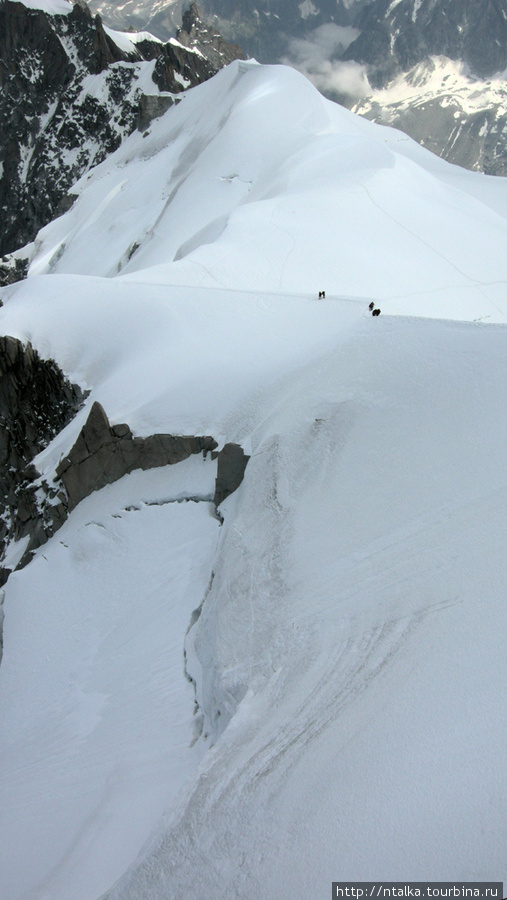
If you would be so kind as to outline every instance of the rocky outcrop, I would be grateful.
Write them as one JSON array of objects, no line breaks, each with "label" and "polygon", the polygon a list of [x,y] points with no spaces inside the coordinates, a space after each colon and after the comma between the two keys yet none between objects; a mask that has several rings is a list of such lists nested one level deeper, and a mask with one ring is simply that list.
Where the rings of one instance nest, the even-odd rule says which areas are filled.
[{"label": "rocky outcrop", "polygon": [[[83,401],[83,394],[77,386],[71,385],[53,360],[43,360],[29,343],[25,346],[14,337],[0,337],[0,560],[9,541],[29,537],[30,547],[39,546],[66,516],[63,506],[64,495],[58,496],[57,488],[47,488],[45,495],[48,501],[43,512],[40,506],[40,491],[44,492],[43,484],[37,482],[38,473],[30,462],[71,419]],[[0,585],[8,573],[0,569]]]},{"label": "rocky outcrop", "polygon": [[239,487],[243,480],[246,467],[250,457],[246,455],[240,445],[233,443],[226,443],[218,455],[217,473],[214,500],[216,508],[231,494]]},{"label": "rocky outcrop", "polygon": [[239,44],[227,43],[217,30],[202,20],[198,8],[194,2],[183,12],[182,21],[182,26],[178,33],[177,38],[180,44],[192,51],[196,51],[204,56],[211,70],[217,70],[235,59],[244,59],[244,54]]},{"label": "rocky outcrop", "polygon": [[193,454],[212,452],[218,445],[211,436],[176,436],[165,434],[157,434],[144,438],[134,437],[128,425],[124,424],[110,426],[106,413],[99,403],[95,402],[92,406],[87,420],[69,454],[60,461],[56,471],[66,490],[68,509],[72,510],[79,502],[94,491],[112,483],[135,469],[148,469],[178,463]]},{"label": "rocky outcrop", "polygon": [[[223,65],[242,54],[239,48],[230,48],[217,36],[217,51],[211,59],[209,42],[201,53],[198,45],[200,29],[197,9],[189,32],[182,33],[183,43],[177,40],[166,45],[148,37],[141,41],[121,40],[119,46],[103,26],[100,17],[92,15],[84,0],[78,0],[67,14],[53,14],[9,0],[1,0],[0,9],[0,205],[2,216],[2,231],[0,235],[0,258],[32,241],[39,229],[63,209],[71,186],[92,166],[102,162],[138,125],[143,94],[150,94],[145,85],[151,80],[155,97],[162,91],[176,94],[211,77]],[[203,25],[203,38],[208,34]]]},{"label": "rocky outcrop", "polygon": [[164,95],[142,95],[140,99],[137,127],[139,131],[144,132],[152,121],[165,113],[176,102],[172,97]]},{"label": "rocky outcrop", "polygon": [[228,443],[217,453],[217,442],[210,436],[156,434],[146,437],[135,437],[127,424],[111,425],[103,408],[97,401],[93,403],[85,423],[69,453],[61,459],[52,480],[43,478],[32,463],[33,459],[71,419],[85,398],[78,387],[70,384],[53,360],[42,360],[30,344],[23,346],[16,338],[4,337],[0,339],[0,560],[5,562],[0,569],[0,586],[5,583],[12,569],[21,568],[29,562],[35,550],[59,529],[73,509],[87,496],[137,469],[145,470],[175,464],[194,454],[211,454],[218,460],[214,500],[216,508],[240,485],[249,458],[238,444]]},{"label": "rocky outcrop", "polygon": [[177,90],[206,81],[223,67],[236,59],[244,59],[244,53],[239,45],[227,43],[217,31],[203,22],[196,4],[192,3],[183,16],[183,22],[175,37],[164,44],[154,44],[148,41],[141,41],[136,45],[145,59],[156,59],[153,78],[160,91],[174,91],[175,72],[184,82],[178,82]]},{"label": "rocky outcrop", "polygon": [[0,435],[0,478],[6,467],[17,467],[29,461],[47,445],[54,435],[65,426],[82,402],[83,396],[79,388],[70,384],[53,360],[42,360],[29,342],[25,347],[19,340],[9,336],[0,337],[0,420],[2,424]]}]

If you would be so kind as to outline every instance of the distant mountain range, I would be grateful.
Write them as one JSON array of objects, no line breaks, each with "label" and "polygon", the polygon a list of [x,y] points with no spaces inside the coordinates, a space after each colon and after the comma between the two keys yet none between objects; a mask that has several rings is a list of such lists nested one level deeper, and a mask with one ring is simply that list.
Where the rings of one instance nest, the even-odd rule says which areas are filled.
[{"label": "distant mountain range", "polygon": [[[213,23],[228,40],[240,42],[246,54],[255,58],[260,62],[269,63],[278,62],[289,50],[292,39],[312,39],[316,28],[333,24],[339,27],[350,27],[369,0],[322,0],[318,4],[305,0],[299,4],[288,0],[262,0],[254,5],[246,0],[201,0],[199,7],[204,19]],[[92,0],[89,6],[115,27],[146,28],[166,40],[173,34],[181,22],[182,12],[188,4],[188,0],[127,0],[121,3],[110,0]]]},{"label": "distant mountain range", "polygon": [[[242,0],[201,0],[203,18],[214,25],[227,39],[240,43],[247,56],[253,56],[261,62],[287,62],[304,72],[324,94],[372,120],[399,128],[445,159],[463,166],[491,174],[507,175],[506,114],[507,85],[503,74],[507,66],[507,0],[336,0],[304,0],[300,4],[282,0],[260,0],[255,5]],[[115,27],[147,28],[166,41],[181,21],[183,0],[128,0],[124,4],[107,0],[92,0],[91,7]]]}]

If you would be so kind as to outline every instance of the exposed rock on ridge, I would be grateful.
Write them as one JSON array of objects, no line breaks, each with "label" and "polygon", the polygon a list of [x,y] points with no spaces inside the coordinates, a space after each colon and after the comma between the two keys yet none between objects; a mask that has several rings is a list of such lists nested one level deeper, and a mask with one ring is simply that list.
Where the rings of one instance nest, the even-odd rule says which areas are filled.
[{"label": "exposed rock on ridge", "polygon": [[137,126],[140,131],[144,132],[153,119],[157,118],[165,113],[175,102],[180,102],[167,95],[159,94],[161,95],[142,95],[140,101]]},{"label": "exposed rock on ridge", "polygon": [[214,501],[216,508],[231,494],[236,491],[243,480],[244,475],[247,464],[250,457],[244,453],[243,449],[238,444],[232,443],[226,443],[218,455],[218,462]]},{"label": "exposed rock on ridge", "polygon": [[240,45],[226,42],[222,36],[216,29],[202,21],[197,5],[193,3],[184,11],[182,18],[182,26],[177,35],[178,40],[182,45],[190,50],[196,50],[204,55],[210,66],[216,70],[224,65],[224,59],[229,62],[237,58],[245,58]]},{"label": "exposed rock on ridge", "polygon": [[218,459],[214,503],[217,508],[242,482],[249,458],[240,446],[234,443],[226,443],[220,452],[216,453],[217,443],[211,436],[176,436],[168,434],[155,434],[144,438],[134,437],[127,424],[110,425],[108,418],[101,404],[94,402],[84,426],[69,453],[58,464],[56,474],[63,484],[67,495],[67,505],[69,512],[85,497],[136,469],[146,470],[179,462],[194,454],[210,453]]},{"label": "exposed rock on ridge", "polygon": [[[14,337],[0,337],[0,560],[8,542],[29,536],[31,548],[44,542],[66,516],[62,502],[64,495],[58,496],[56,485],[52,490],[47,486],[47,501],[42,511],[37,493],[43,486],[34,483],[38,475],[31,461],[71,419],[84,400],[80,388],[70,384],[53,360],[42,360],[30,344],[24,346]],[[0,584],[4,582],[8,573],[0,568]]]},{"label": "exposed rock on ridge", "polygon": [[[6,255],[0,261],[0,287],[3,287],[25,278],[28,270],[28,258],[17,258],[12,255]],[[0,300],[0,306],[2,305]]]},{"label": "exposed rock on ridge", "polygon": [[[214,502],[216,507],[240,486],[249,459],[238,444],[227,444],[217,453],[217,442],[210,436],[176,436],[168,434],[156,434],[143,438],[134,436],[126,423],[111,426],[103,407],[97,402],[93,403],[86,421],[69,453],[58,464],[53,482],[49,485],[29,462],[67,422],[82,401],[82,392],[67,382],[54,362],[42,362],[29,344],[26,349],[14,338],[2,338],[0,342],[0,409],[7,425],[0,435],[0,462],[4,465],[0,491],[5,506],[0,521],[0,551],[4,552],[10,542],[28,538],[15,558],[14,568],[21,568],[31,560],[34,551],[62,526],[68,515],[85,497],[137,469],[145,470],[175,464],[195,454],[210,452],[218,460]],[[0,572],[0,585],[5,582],[12,568],[4,567]]]},{"label": "exposed rock on ridge", "polygon": [[212,437],[176,436],[165,434],[157,434],[144,438],[134,437],[127,424],[110,426],[106,413],[98,402],[94,402],[87,420],[70,452],[58,465],[55,473],[62,481],[67,493],[69,511],[92,492],[112,483],[135,469],[148,469],[178,463],[193,454],[212,452],[218,445]]}]

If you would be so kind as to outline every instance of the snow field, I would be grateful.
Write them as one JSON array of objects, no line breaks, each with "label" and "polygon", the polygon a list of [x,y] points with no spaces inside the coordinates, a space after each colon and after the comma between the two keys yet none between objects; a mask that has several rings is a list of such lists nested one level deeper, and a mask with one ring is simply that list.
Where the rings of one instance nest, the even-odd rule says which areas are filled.
[{"label": "snow field", "polygon": [[172,500],[198,492],[213,495],[215,465],[194,458],[181,464],[182,472],[169,469],[136,472],[84,501],[30,566],[9,579],[2,680],[2,809],[9,811],[2,823],[2,895],[6,898],[22,897],[81,898],[97,897],[125,870],[203,752],[193,744],[193,689],[184,675],[183,642],[193,609],[199,606],[206,589],[218,531],[210,503]]},{"label": "snow field", "polygon": [[[75,207],[38,234],[28,280],[2,291],[1,328],[56,359],[70,379],[91,391],[85,407],[35,462],[47,479],[74,441],[94,399],[102,403],[112,423],[127,422],[135,433],[203,434],[240,443],[251,456],[242,486],[222,504],[223,526],[211,514],[214,466],[195,457],[173,468],[134,474],[86,499],[28,567],[10,578],[5,591],[5,653],[0,672],[3,721],[1,789],[8,866],[2,874],[2,900],[182,900],[328,898],[332,879],[505,879],[505,633],[506,369],[505,290],[506,182],[456,170],[400,136],[334,107],[292,70],[237,62],[200,87],[78,183]],[[377,320],[367,310],[371,299],[383,309]]]}]

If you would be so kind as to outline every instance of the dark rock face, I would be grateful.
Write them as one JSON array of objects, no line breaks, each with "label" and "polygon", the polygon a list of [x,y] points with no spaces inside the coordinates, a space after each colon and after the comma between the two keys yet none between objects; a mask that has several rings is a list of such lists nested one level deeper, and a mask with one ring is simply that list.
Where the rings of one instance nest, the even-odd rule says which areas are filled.
[{"label": "dark rock face", "polygon": [[0,414],[3,427],[0,435],[1,459],[2,467],[17,466],[30,460],[46,446],[71,418],[71,413],[77,409],[83,399],[80,389],[69,384],[53,360],[42,360],[29,343],[24,347],[15,337],[0,337]]},{"label": "dark rock face", "polygon": [[244,59],[243,49],[237,44],[230,44],[225,41],[219,32],[211,26],[206,24],[201,20],[199,11],[195,3],[192,3],[188,9],[183,13],[182,26],[178,33],[177,38],[182,45],[192,51],[198,51],[204,55],[210,69],[210,74],[237,58]]},{"label": "dark rock face", "polygon": [[212,452],[218,444],[211,437],[177,436],[158,434],[145,438],[133,437],[128,425],[110,426],[106,413],[100,404],[95,402],[92,406],[87,420],[70,452],[58,465],[56,473],[63,483],[68,497],[68,510],[72,510],[82,499],[94,491],[112,483],[135,469],[148,469],[178,463],[192,454]]},{"label": "dark rock face", "polygon": [[209,41],[203,54],[197,52],[200,32],[208,39],[208,32],[194,9],[190,32],[182,34],[189,47],[181,43],[164,45],[148,39],[136,45],[128,52],[117,46],[105,30],[99,16],[93,17],[84,0],[77,0],[70,14],[52,15],[11,0],[1,0],[0,9],[0,203],[3,225],[0,237],[0,256],[11,253],[33,239],[39,229],[64,209],[70,186],[92,166],[98,164],[138,126],[142,94],[140,81],[149,66],[155,96],[160,91],[177,93],[210,77],[223,65],[242,54],[239,48],[228,48],[218,35],[211,43],[218,48],[212,57]]},{"label": "dark rock face", "polygon": [[[76,4],[69,15],[50,16],[41,10],[25,8],[22,4],[5,0],[0,6],[0,150],[2,173],[0,181],[0,205],[2,209],[3,225],[0,241],[0,255],[12,251],[33,238],[40,227],[50,220],[57,205],[70,186],[88,166],[99,161],[116,148],[135,123],[138,101],[128,94],[134,72],[118,69],[104,75],[104,102],[90,96],[80,97],[84,75],[98,74],[126,57],[107,36],[99,21],[94,21],[87,7]],[[119,91],[127,94],[124,108],[113,111],[114,97]]]},{"label": "dark rock face", "polygon": [[[58,497],[56,489],[51,491],[50,501],[43,512],[40,507],[37,492],[43,486],[34,483],[38,474],[31,463],[33,459],[71,419],[84,399],[79,388],[69,383],[54,361],[41,359],[29,343],[25,347],[13,337],[0,337],[0,559],[7,543],[12,539],[18,540],[28,535],[32,546],[37,546],[47,538],[63,515],[62,497]],[[4,581],[7,573],[0,569],[0,584]]]},{"label": "dark rock face", "polygon": [[246,467],[250,457],[246,455],[241,447],[234,443],[227,443],[223,448],[218,455],[218,462],[214,501],[216,508],[231,494],[237,489],[243,480]]}]

